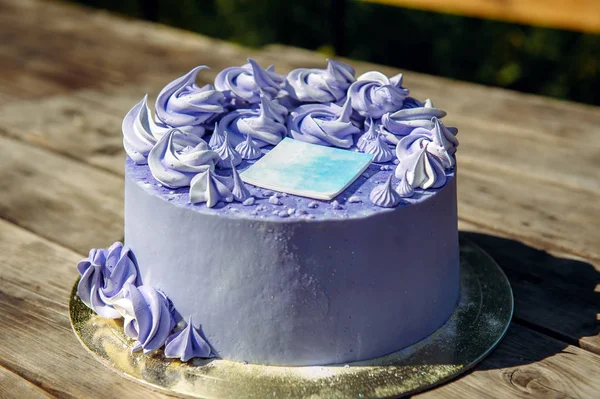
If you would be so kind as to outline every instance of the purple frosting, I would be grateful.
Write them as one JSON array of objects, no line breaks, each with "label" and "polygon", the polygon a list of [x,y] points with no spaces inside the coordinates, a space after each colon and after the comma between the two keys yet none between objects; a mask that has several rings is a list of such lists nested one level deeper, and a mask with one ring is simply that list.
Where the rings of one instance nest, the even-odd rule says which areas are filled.
[{"label": "purple frosting", "polygon": [[249,63],[239,67],[229,67],[219,72],[215,80],[215,87],[224,94],[228,102],[235,106],[242,106],[261,102],[261,93],[273,100],[278,94],[284,82],[285,77],[274,72],[274,67],[270,66],[266,70],[262,68],[252,59],[248,59]]},{"label": "purple frosting", "polygon": [[179,358],[182,362],[186,362],[191,359],[196,357],[203,358],[207,358],[211,357],[211,348],[201,335],[198,329],[193,326],[191,317],[190,315],[186,327],[182,330],[174,333],[168,337],[165,344],[164,355],[168,358]]},{"label": "purple frosting", "polygon": [[255,144],[250,135],[247,135],[245,140],[241,142],[235,147],[236,151],[240,154],[243,159],[249,160],[258,159],[263,155],[259,147]]},{"label": "purple frosting", "polygon": [[378,163],[388,162],[394,158],[394,152],[388,145],[382,136],[378,134],[375,138],[367,143],[364,148],[365,153],[373,154],[373,162]]},{"label": "purple frosting", "polygon": [[77,290],[78,295],[87,306],[101,316],[107,318],[117,318],[121,317],[119,312],[113,307],[112,302],[123,296],[123,286],[129,283],[134,284],[138,282],[139,274],[135,259],[128,247],[124,247],[122,243],[116,242],[107,249],[91,249],[87,258],[83,259],[78,263],[77,268],[81,276]]},{"label": "purple frosting", "polygon": [[159,94],[156,101],[156,115],[158,119],[168,126],[180,128],[188,126],[194,126],[193,133],[202,136],[207,126],[211,126],[215,118],[225,111],[224,105],[224,97],[222,93],[214,89],[213,85],[206,85],[202,87],[198,87],[195,83],[197,73],[201,70],[209,67],[204,66],[198,66],[183,76],[173,81],[163,88]]},{"label": "purple frosting", "polygon": [[241,109],[230,112],[221,119],[217,127],[219,131],[227,131],[232,145],[236,146],[245,140],[246,136],[250,136],[259,147],[269,145],[276,145],[288,134],[284,123],[287,112],[286,108],[267,98],[262,95],[260,109]]},{"label": "purple frosting", "polygon": [[435,108],[430,100],[426,100],[425,103],[421,103],[414,99],[410,98],[412,100],[409,104],[404,103],[404,108],[393,113],[388,113],[383,115],[381,121],[381,132],[391,144],[397,144],[400,138],[409,134],[415,129],[419,127],[431,129],[435,126],[431,118],[441,118],[447,115],[445,111]]},{"label": "purple frosting", "polygon": [[408,182],[407,175],[407,171],[405,171],[405,175],[403,177],[401,181],[397,186],[395,190],[399,195],[400,197],[407,198],[413,196],[415,192],[413,188]]},{"label": "purple frosting", "polygon": [[230,202],[233,200],[233,195],[231,191],[232,183],[228,178],[218,175],[211,169],[207,169],[207,170],[198,174],[191,180],[189,194],[189,201],[193,204],[205,202],[207,207],[211,208],[215,206],[219,201]]},{"label": "purple frosting", "polygon": [[138,164],[143,164],[147,163],[147,156],[159,139],[167,133],[170,128],[161,124],[154,122],[151,117],[149,109],[147,105],[147,95],[129,111],[122,122],[123,143],[126,153]]},{"label": "purple frosting", "polygon": [[336,102],[345,99],[349,87],[355,80],[354,76],[355,72],[351,66],[338,61],[328,60],[328,65],[326,69],[312,69],[302,68],[293,70],[287,75],[286,84],[286,91],[296,100],[302,102],[317,102],[321,103],[330,102]]},{"label": "purple frosting", "polygon": [[231,144],[226,131],[224,135],[223,141],[219,147],[214,150],[219,156],[219,160],[216,165],[221,168],[231,168],[238,165],[242,162],[242,157]]},{"label": "purple frosting", "polygon": [[251,194],[240,177],[238,172],[232,164],[232,187],[231,191],[234,199],[239,202],[243,202],[252,196]]},{"label": "purple frosting", "polygon": [[441,160],[428,151],[428,145],[432,143],[429,131],[425,129],[419,129],[400,140],[396,148],[396,153],[400,163],[396,166],[395,174],[397,178],[406,178],[406,181],[414,188],[419,187],[424,189],[433,188],[438,188],[444,185],[446,181],[446,175]]},{"label": "purple frosting", "polygon": [[145,354],[150,353],[162,347],[174,326],[174,322],[171,313],[168,300],[164,294],[149,286],[145,285],[141,285],[137,287],[132,284],[127,283],[124,287],[124,296],[115,302],[114,306],[124,318],[124,333],[130,338],[136,341],[131,351],[143,350]]},{"label": "purple frosting", "polygon": [[383,73],[372,71],[364,74],[358,77],[356,82],[351,85],[348,91],[348,96],[352,98],[352,106],[357,113],[364,117],[370,117],[373,119],[380,119],[385,113],[394,112],[402,108],[404,99],[408,96],[409,90],[402,87],[402,73],[388,79]]},{"label": "purple frosting", "polygon": [[350,116],[352,112],[351,98],[348,97],[342,108],[334,103],[326,104],[308,104],[300,106],[291,112],[288,118],[287,125],[291,135],[295,139],[315,144],[345,148],[352,147],[354,140],[353,136],[361,131],[350,121]]},{"label": "purple frosting", "polygon": [[364,153],[368,143],[376,139],[379,135],[377,131],[376,123],[373,122],[371,118],[368,118],[364,126],[367,127],[367,131],[360,136],[356,144],[357,148]]},{"label": "purple frosting", "polygon": [[[176,129],[173,129],[163,136],[149,154],[148,161],[148,165],[154,178],[163,185],[170,188],[176,188],[188,186],[192,178],[197,174],[203,171],[214,168],[219,159],[219,154],[209,149],[207,143],[200,138],[186,134]],[[192,144],[186,146],[181,149],[181,143],[185,143]]]},{"label": "purple frosting", "polygon": [[369,197],[372,203],[377,206],[385,208],[391,208],[397,206],[400,202],[400,198],[399,194],[394,191],[392,187],[392,175],[390,174],[384,184],[379,185],[372,189],[370,193]]}]

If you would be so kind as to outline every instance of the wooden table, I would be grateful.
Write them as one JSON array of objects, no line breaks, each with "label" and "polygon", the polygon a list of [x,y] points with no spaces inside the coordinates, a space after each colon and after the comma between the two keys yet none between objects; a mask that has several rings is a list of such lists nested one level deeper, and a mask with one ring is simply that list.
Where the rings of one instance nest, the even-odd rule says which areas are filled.
[{"label": "wooden table", "polygon": [[[114,374],[91,357],[79,344],[71,330],[66,310],[70,290],[77,276],[74,264],[93,247],[104,247],[123,237],[123,158],[120,123],[127,110],[147,92],[156,95],[163,85],[200,63],[214,67],[200,76],[208,83],[222,67],[241,64],[249,55],[264,65],[274,62],[282,72],[301,66],[323,66],[324,56],[307,51],[279,46],[249,49],[174,29],[73,6],[27,0],[1,0],[0,11],[0,397],[34,398],[163,397]],[[496,259],[510,278],[516,301],[514,321],[500,346],[470,373],[419,398],[600,397],[600,330],[597,318],[600,307],[600,202],[600,109],[406,71],[405,83],[418,98],[431,98],[448,113],[447,122],[459,126],[459,227]],[[375,68],[392,75],[395,69],[355,62],[359,73]]]}]

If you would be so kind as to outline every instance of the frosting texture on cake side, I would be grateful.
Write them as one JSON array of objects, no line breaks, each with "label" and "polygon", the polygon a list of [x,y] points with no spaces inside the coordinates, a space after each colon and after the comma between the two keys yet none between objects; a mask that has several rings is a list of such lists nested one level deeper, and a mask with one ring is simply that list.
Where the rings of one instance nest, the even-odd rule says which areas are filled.
[{"label": "frosting texture on cake side", "polygon": [[[444,111],[410,96],[401,74],[391,77],[372,70],[357,77],[352,66],[329,59],[325,69],[297,69],[284,76],[249,59],[248,64],[219,71],[213,85],[196,86],[197,74],[207,67],[199,66],[171,82],[157,96],[154,119],[145,97],[128,112],[123,122],[123,144],[128,156],[125,168],[125,246],[117,242],[109,248],[94,250],[77,266],[81,276],[78,293],[84,303],[103,317],[124,317],[125,334],[134,341],[133,349],[150,353],[164,347],[163,355],[185,361],[195,357],[214,357],[263,364],[296,366],[344,363],[382,356],[414,343],[435,331],[450,317],[459,296],[459,274],[456,184],[457,129],[443,125]],[[244,181],[249,170],[270,173],[262,161],[275,159],[280,170],[286,156],[275,157],[290,143],[303,145],[288,147],[309,152],[291,154],[293,170],[283,177],[302,179],[307,197],[259,187],[261,178]],[[364,162],[347,174],[329,166],[327,174],[319,173],[337,150],[347,162]],[[347,178],[328,196],[316,191],[320,183],[335,176]]]}]

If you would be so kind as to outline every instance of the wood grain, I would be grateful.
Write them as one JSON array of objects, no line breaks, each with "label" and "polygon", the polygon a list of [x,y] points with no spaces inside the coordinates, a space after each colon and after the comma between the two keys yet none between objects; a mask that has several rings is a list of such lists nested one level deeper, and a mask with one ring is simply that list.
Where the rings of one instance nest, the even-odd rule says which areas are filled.
[{"label": "wood grain", "polygon": [[7,138],[0,137],[0,168],[2,175],[0,182],[0,217],[26,228],[42,236],[61,243],[82,253],[86,253],[90,247],[106,246],[123,236],[123,180],[115,175],[104,172],[88,165],[40,148]]},{"label": "wood grain", "polygon": [[448,0],[363,0],[365,1],[438,12],[442,12],[475,17],[521,23],[526,24],[594,33],[600,33],[600,4],[594,0],[578,0],[570,2],[565,2],[561,0],[462,0],[458,1]]},{"label": "wood grain", "polygon": [[[68,319],[67,304],[72,286],[77,275],[74,265],[82,256],[0,219],[0,249],[2,265],[0,272],[0,318],[3,322],[0,331],[0,341],[10,345],[0,345],[0,366],[12,371],[53,396],[64,398],[119,397],[160,398],[164,397],[139,386],[111,372],[88,354],[75,338]],[[24,398],[26,391],[16,397]]]},{"label": "wood grain", "polygon": [[32,383],[12,372],[0,366],[0,397],[6,399],[12,399],[10,398],[19,399],[23,398],[34,399],[42,399],[55,398],[53,396],[38,387]]}]

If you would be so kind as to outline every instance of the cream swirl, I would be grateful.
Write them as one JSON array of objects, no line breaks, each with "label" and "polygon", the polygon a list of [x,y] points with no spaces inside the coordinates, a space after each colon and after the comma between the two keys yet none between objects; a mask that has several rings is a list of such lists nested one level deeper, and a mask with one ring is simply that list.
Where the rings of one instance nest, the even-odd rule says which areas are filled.
[{"label": "cream swirl", "polygon": [[374,187],[370,193],[369,197],[372,203],[377,206],[387,208],[391,208],[397,206],[400,202],[400,198],[399,194],[395,192],[392,188],[392,175],[390,174],[387,179],[384,183]]},{"label": "cream swirl", "polygon": [[242,157],[231,144],[228,137],[228,133],[225,131],[223,142],[215,151],[219,156],[220,158],[216,165],[221,168],[230,168],[234,167],[238,165],[242,162]]},{"label": "cream swirl", "polygon": [[126,283],[137,284],[139,273],[135,259],[129,248],[118,242],[116,242],[107,249],[91,249],[87,258],[83,259],[78,263],[77,268],[81,276],[78,284],[77,293],[84,304],[101,316],[107,318],[120,318],[120,313],[112,307],[112,302],[123,296],[123,288]]},{"label": "cream swirl", "polygon": [[217,129],[218,132],[227,132],[232,145],[236,146],[245,140],[249,135],[260,148],[266,145],[277,145],[287,134],[287,130],[284,124],[287,109],[262,95],[260,109],[241,109],[232,111],[223,117],[219,122]]},{"label": "cream swirl", "polygon": [[181,128],[188,126],[194,126],[196,131],[192,132],[202,137],[205,126],[211,126],[215,118],[225,111],[224,105],[224,97],[222,93],[214,89],[212,85],[206,85],[202,87],[198,87],[195,82],[197,74],[200,70],[208,68],[205,66],[198,66],[183,76],[173,81],[163,88],[157,97],[155,109],[157,118],[165,124],[171,127]]},{"label": "cream swirl", "polygon": [[402,108],[403,102],[409,93],[408,89],[402,88],[402,73],[390,78],[379,72],[372,71],[359,76],[355,82],[348,88],[348,96],[352,98],[352,106],[357,113],[364,117],[368,116],[374,119],[378,119],[388,112],[394,112]]},{"label": "cream swirl", "polygon": [[330,102],[336,102],[345,99],[348,87],[356,80],[354,76],[355,72],[352,67],[339,61],[328,60],[328,65],[326,69],[314,69],[302,68],[293,70],[287,75],[286,82],[286,91],[296,100],[303,102],[317,102],[321,103]]},{"label": "cream swirl", "polygon": [[440,146],[435,143],[430,131],[422,128],[418,128],[409,135],[401,139],[396,147],[396,154],[400,162],[394,171],[397,178],[403,179],[414,188],[419,187],[425,189],[442,187],[446,182],[446,177],[443,161],[437,156]]},{"label": "cream swirl", "polygon": [[365,152],[366,146],[367,148],[368,143],[376,139],[379,135],[376,129],[376,123],[373,122],[371,118],[367,118],[367,120],[365,123],[365,127],[367,127],[367,131],[361,135],[357,141],[356,146],[360,151]]},{"label": "cream swirl", "polygon": [[270,99],[274,99],[278,94],[284,82],[285,77],[274,72],[274,67],[270,66],[266,70],[262,68],[252,59],[248,59],[248,63],[240,67],[229,67],[224,69],[216,76],[215,83],[215,88],[220,91],[225,95],[226,100],[236,106],[259,103],[261,100],[261,92]]},{"label": "cream swirl", "polygon": [[243,159],[251,160],[259,158],[263,155],[259,147],[255,144],[250,135],[247,135],[245,140],[239,143],[235,148],[240,155]]},{"label": "cream swirl", "polygon": [[192,180],[190,184],[189,197],[190,203],[195,204],[205,202],[207,207],[212,208],[220,201],[229,202],[233,202],[233,195],[231,191],[232,182],[226,178],[218,175],[211,169],[207,170],[197,174]]},{"label": "cream swirl", "polygon": [[196,357],[203,358],[207,358],[211,357],[211,349],[209,345],[200,334],[200,331],[193,326],[191,317],[191,315],[185,328],[170,335],[165,342],[164,354],[166,358],[179,358],[182,362],[186,362],[191,359]]},{"label": "cream swirl", "polygon": [[148,165],[153,176],[156,180],[164,186],[171,188],[176,188],[188,186],[192,178],[197,174],[204,171],[213,169],[220,158],[216,152],[209,149],[205,141],[192,135],[193,142],[179,150],[182,142],[189,141],[190,136],[174,128],[162,137],[151,151],[148,158]]},{"label": "cream swirl", "polygon": [[124,331],[126,336],[136,341],[132,349],[132,351],[143,350],[143,353],[148,354],[162,347],[174,326],[173,318],[171,314],[168,300],[165,295],[150,286],[142,285],[137,287],[132,284],[126,284],[124,288],[125,293],[124,296],[115,302],[114,306],[124,318]]},{"label": "cream swirl", "polygon": [[147,163],[147,156],[157,142],[170,128],[154,122],[150,115],[150,111],[147,105],[147,95],[129,111],[123,120],[122,124],[123,142],[124,148],[129,157],[137,164],[143,164]]},{"label": "cream swirl", "polygon": [[381,135],[377,135],[374,139],[368,142],[365,147],[364,152],[369,154],[373,154],[372,162],[379,163],[388,162],[394,158],[394,153],[392,149],[390,149],[388,145],[385,141]]},{"label": "cream swirl", "polygon": [[342,108],[334,103],[328,104],[306,104],[299,107],[292,111],[288,117],[287,126],[292,137],[298,140],[320,145],[347,148],[352,147],[354,139],[353,136],[361,131],[351,122],[350,117],[352,111],[351,100],[349,96]]},{"label": "cream swirl", "polygon": [[433,129],[435,126],[431,118],[441,118],[445,116],[446,112],[440,109],[434,107],[432,102],[428,99],[423,103],[409,97],[410,102],[405,101],[404,108],[393,113],[387,113],[382,116],[381,123],[381,132],[385,137],[387,141],[393,144],[397,144],[400,138],[409,134],[418,127],[429,129]]},{"label": "cream swirl", "polygon": [[232,164],[232,187],[231,191],[234,199],[239,202],[243,202],[252,196],[251,194],[245,185],[235,167],[234,168]]}]

